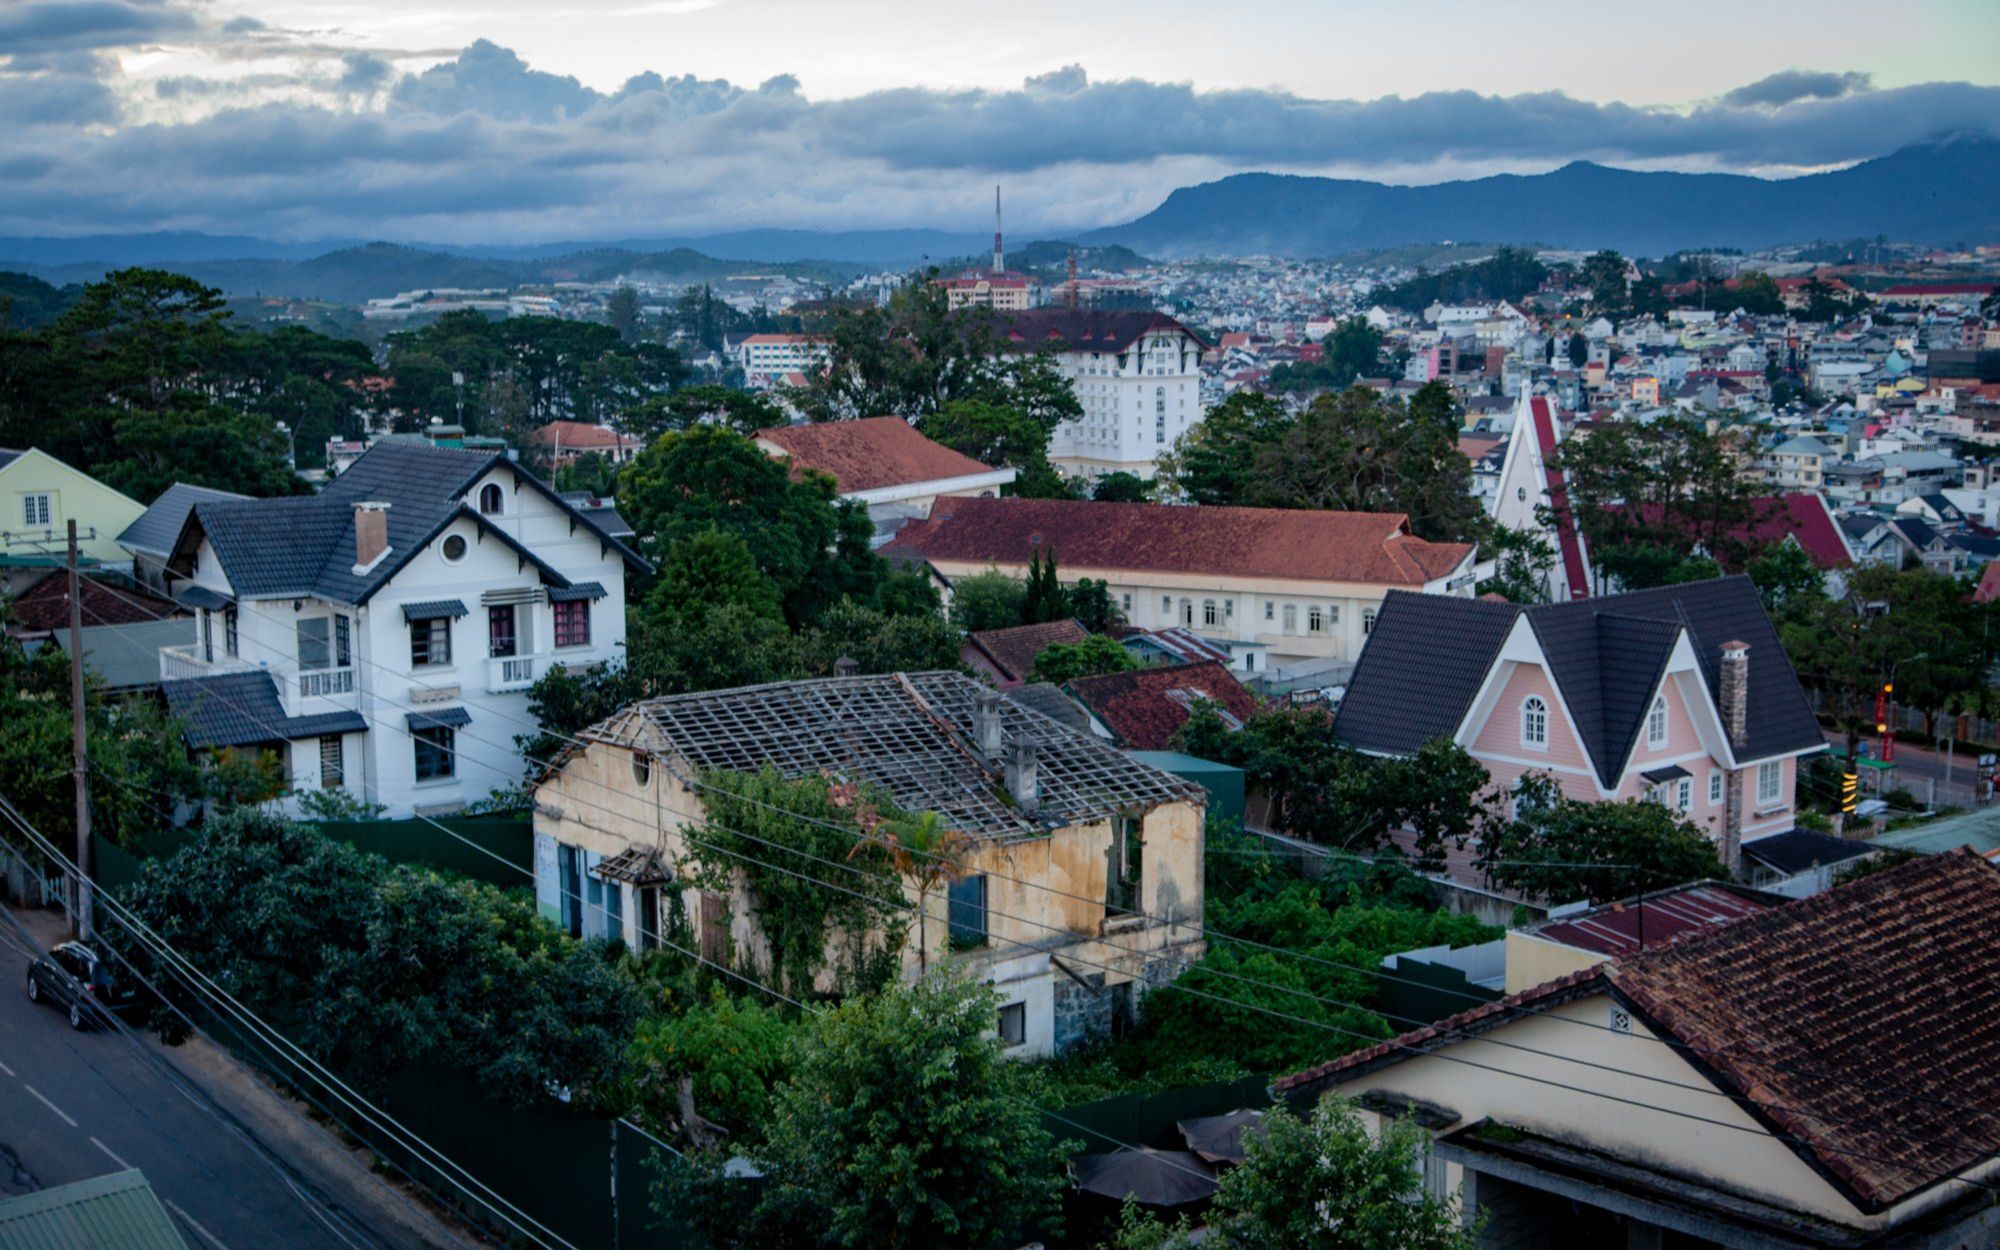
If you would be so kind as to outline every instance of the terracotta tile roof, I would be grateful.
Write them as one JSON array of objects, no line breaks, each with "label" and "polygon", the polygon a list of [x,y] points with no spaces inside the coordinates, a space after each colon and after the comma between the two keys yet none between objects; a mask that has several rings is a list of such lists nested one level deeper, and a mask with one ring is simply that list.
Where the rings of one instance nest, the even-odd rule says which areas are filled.
[{"label": "terracotta tile roof", "polygon": [[1685,1044],[1783,1133],[1797,1138],[1868,1209],[1890,1204],[2000,1152],[2000,958],[1994,957],[1993,934],[2000,931],[2000,872],[1973,854],[1954,853],[1924,858],[1613,967],[1611,983],[1632,1005]]},{"label": "terracotta tile roof", "polygon": [[573,421],[559,420],[547,423],[532,432],[531,437],[539,444],[559,447],[567,451],[585,451],[598,449],[636,447],[638,441],[608,427]]},{"label": "terracotta tile roof", "polygon": [[939,500],[928,520],[903,529],[893,546],[926,559],[1025,566],[1036,550],[1053,550],[1064,569],[1218,574],[1233,577],[1416,586],[1445,577],[1471,556],[1470,544],[1432,543],[1410,536],[1404,514],[1144,504],[1062,500],[958,498]]},{"label": "terracotta tile roof", "polygon": [[[83,626],[134,624],[182,614],[178,606],[131,587],[110,588],[85,574],[79,578]],[[12,601],[11,624],[18,631],[42,632],[69,628],[68,575],[59,571],[40,580]]]},{"label": "terracotta tile roof", "polygon": [[1696,882],[1617,902],[1536,925],[1527,930],[1539,938],[1607,956],[1625,955],[1671,942],[1693,933],[1735,922],[1784,903],[1785,898],[1719,882]]},{"label": "terracotta tile roof", "polygon": [[756,439],[779,448],[796,463],[832,475],[841,493],[848,493],[983,474],[993,471],[987,465],[926,438],[901,417],[887,416],[775,428],[759,431]]},{"label": "terracotta tile roof", "polygon": [[1629,1005],[1863,1210],[1874,1213],[2000,1154],[2000,961],[1993,954],[1992,934],[2000,929],[2000,870],[1967,850],[1922,858],[1814,896],[1554,981],[1278,1080],[1273,1087],[1296,1098],[1505,1024],[1522,1011],[1607,991]]},{"label": "terracotta tile roof", "polygon": [[1254,713],[1257,701],[1223,665],[1209,661],[1192,664],[1154,667],[1072,680],[1066,686],[1116,737],[1120,745],[1130,750],[1166,750],[1174,733],[1187,721],[1195,703],[1203,698],[1212,701],[1239,724]]},{"label": "terracotta tile roof", "polygon": [[1036,657],[1050,645],[1079,643],[1088,636],[1088,631],[1072,617],[1061,620],[969,633],[968,644],[982,653],[1010,680],[1025,681]]},{"label": "terracotta tile roof", "polygon": [[[1758,551],[1778,544],[1789,534],[1810,557],[1817,569],[1826,570],[1847,567],[1853,561],[1838,526],[1823,497],[1815,492],[1801,492],[1752,499],[1753,519],[1729,531],[1728,538]],[[1659,505],[1644,505],[1637,513],[1645,523],[1657,525],[1665,513]]]}]

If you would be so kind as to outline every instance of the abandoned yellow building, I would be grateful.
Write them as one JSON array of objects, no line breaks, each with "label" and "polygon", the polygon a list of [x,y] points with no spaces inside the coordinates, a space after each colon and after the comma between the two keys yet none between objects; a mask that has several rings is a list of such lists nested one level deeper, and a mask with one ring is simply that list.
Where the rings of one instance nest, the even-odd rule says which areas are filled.
[{"label": "abandoned yellow building", "polygon": [[[1011,1055],[1048,1055],[1131,1022],[1143,990],[1172,980],[1202,953],[1204,790],[1050,719],[957,672],[828,677],[635,702],[591,728],[537,780],[534,808],[537,895],[542,911],[577,935],[620,939],[643,950],[674,926],[676,901],[702,957],[761,976],[771,973],[772,950],[747,871],[738,867],[723,884],[701,869],[717,775],[761,772],[877,788],[905,813],[933,812],[970,841],[960,877],[923,896],[924,924],[909,923],[898,959],[905,978],[948,958],[993,984],[1001,997],[996,1029]],[[829,932],[821,987],[871,945],[867,934]],[[837,866],[767,849],[763,858],[839,889],[857,884]],[[912,914],[920,891],[905,881],[899,887]]]}]

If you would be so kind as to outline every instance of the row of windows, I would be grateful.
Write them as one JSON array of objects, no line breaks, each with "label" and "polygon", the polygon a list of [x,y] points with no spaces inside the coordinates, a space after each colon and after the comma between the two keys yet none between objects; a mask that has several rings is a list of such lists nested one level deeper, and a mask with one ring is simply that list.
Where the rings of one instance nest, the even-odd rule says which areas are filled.
[{"label": "row of windows", "polygon": [[[1547,749],[1549,727],[1549,710],[1546,701],[1538,696],[1530,696],[1522,702],[1520,714],[1520,738],[1523,745],[1537,749]],[[1758,764],[1756,802],[1761,807],[1778,802],[1782,794],[1782,761],[1766,761]],[[1649,713],[1647,734],[1650,745],[1658,745],[1666,740],[1666,701],[1662,698],[1656,700]],[[1692,805],[1692,779],[1678,779],[1674,806],[1686,811]],[[1711,772],[1709,783],[1710,804],[1722,802],[1724,783],[1722,770]],[[1663,786],[1654,788],[1654,797],[1663,803],[1667,800]]]},{"label": "row of windows", "polygon": [[[456,776],[455,730],[444,725],[410,730],[413,749],[413,769],[416,782],[448,781]],[[343,735],[322,735],[318,740],[321,788],[331,789],[345,786],[346,778]]]},{"label": "row of windows", "polygon": [[[452,664],[451,617],[437,617],[413,621],[410,625],[412,667],[443,666]],[[559,648],[586,646],[590,643],[590,604],[586,599],[553,603],[554,645]],[[516,614],[519,605],[495,605],[488,608],[489,658],[513,658],[520,653],[521,637]]]},{"label": "row of windows", "polygon": [[[1263,619],[1268,624],[1279,626],[1283,635],[1299,634],[1300,605],[1265,599],[1263,606]],[[1338,605],[1309,604],[1304,608],[1305,634],[1321,635],[1338,626],[1340,617]],[[1204,628],[1216,628],[1233,621],[1234,599],[1210,599],[1199,601],[1199,621]],[[1197,624],[1197,605],[1191,597],[1178,600],[1180,624],[1190,626]],[[1372,633],[1378,609],[1371,607],[1362,610],[1363,635]],[[1171,618],[1175,616],[1176,602],[1172,596],[1162,596],[1161,615]],[[1122,609],[1130,614],[1132,596],[1125,594],[1121,596]]]}]

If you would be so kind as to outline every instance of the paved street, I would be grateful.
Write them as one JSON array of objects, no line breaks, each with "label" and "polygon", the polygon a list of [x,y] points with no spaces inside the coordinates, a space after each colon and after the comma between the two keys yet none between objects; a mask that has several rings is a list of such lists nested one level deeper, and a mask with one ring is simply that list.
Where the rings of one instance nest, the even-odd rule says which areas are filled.
[{"label": "paved street", "polygon": [[[1961,748],[1949,753],[1949,770],[1947,753],[1898,741],[1895,747],[1895,768],[1892,784],[1908,790],[1921,801],[1927,794],[1927,783],[1936,782],[1936,804],[1970,809],[1979,806],[1975,798],[1978,753],[1976,749]],[[1845,749],[1845,735],[1829,730],[1826,735],[1829,744],[1838,749]],[[1880,748],[1879,738],[1870,738],[1867,758],[1876,758]]]},{"label": "paved street", "polygon": [[[112,1031],[72,1032],[63,1013],[24,997],[29,936],[0,914],[0,1198],[135,1167],[143,1172],[193,1248],[224,1250],[277,1246],[322,1250],[386,1250],[451,1242],[442,1229],[422,1230],[427,1218],[410,1206],[335,1147],[335,1165],[298,1167],[293,1161],[315,1145],[304,1134],[332,1138],[300,1120],[291,1141],[277,1140],[268,1125],[260,1128],[259,1139],[282,1150],[282,1164],[248,1140],[236,1115],[244,1090],[222,1091],[232,1110],[225,1114],[204,1090],[216,1082],[206,1073],[200,1087],[179,1069],[196,1056],[175,1057],[153,1041]],[[38,940],[47,941],[47,916],[30,916]]]}]

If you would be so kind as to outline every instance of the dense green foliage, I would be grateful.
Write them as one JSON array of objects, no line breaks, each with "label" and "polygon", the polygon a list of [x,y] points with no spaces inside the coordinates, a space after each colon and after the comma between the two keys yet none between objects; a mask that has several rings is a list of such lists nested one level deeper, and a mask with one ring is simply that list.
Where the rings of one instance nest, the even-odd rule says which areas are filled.
[{"label": "dense green foliage", "polygon": [[1458,450],[1459,415],[1448,388],[1430,383],[1415,393],[1406,407],[1363,387],[1320,396],[1295,417],[1267,398],[1234,396],[1179,440],[1161,468],[1163,477],[1194,503],[1406,513],[1417,536],[1436,541],[1465,539],[1483,527],[1483,513],[1470,492],[1471,463]]},{"label": "dense green foliage", "polygon": [[1429,1195],[1418,1162],[1424,1155],[1430,1133],[1411,1120],[1396,1121],[1373,1133],[1352,1104],[1329,1096],[1304,1119],[1283,1108],[1267,1114],[1264,1132],[1246,1141],[1246,1162],[1224,1173],[1209,1215],[1207,1239],[1196,1243],[1185,1224],[1171,1225],[1129,1210],[1109,1250],[1188,1250],[1196,1244],[1227,1250],[1472,1250],[1480,1244],[1479,1225],[1466,1226],[1458,1202]]},{"label": "dense green foliage", "polygon": [[1031,680],[1061,684],[1076,678],[1130,671],[1139,667],[1139,661],[1130,650],[1114,639],[1102,634],[1092,634],[1077,643],[1056,643],[1042,649],[1035,658],[1029,676]]},{"label": "dense green foliage", "polygon": [[268,337],[232,331],[219,293],[176,274],[131,268],[86,286],[61,314],[29,331],[0,329],[0,445],[35,446],[125,492],[147,500],[174,480],[255,494],[284,494],[294,490],[286,439],[276,419],[291,421],[297,433],[350,427],[356,403],[346,385],[367,368],[366,351],[300,329]]},{"label": "dense green foliage", "polygon": [[672,1175],[661,1197],[678,1212],[690,1213],[712,1246],[784,1250],[863,1246],[910,1250],[938,1246],[1001,1250],[1056,1230],[1064,1181],[1064,1147],[1049,1137],[1034,1108],[1010,1096],[1011,1079],[991,1029],[997,1002],[988,986],[943,974],[819,1012],[794,1038],[788,1056],[788,1079],[772,1091],[769,1123],[749,1155],[769,1180],[753,1207],[721,1177],[719,1156],[703,1157]]},{"label": "dense green foliage", "polygon": [[[760,981],[798,996],[813,993],[816,976],[827,966],[829,942],[838,936],[846,941],[833,970],[847,985],[859,985],[891,966],[904,937],[903,894],[891,865],[870,857],[854,857],[849,873],[830,866],[847,862],[859,841],[883,821],[906,819],[882,793],[820,776],[788,780],[768,766],[757,774],[713,772],[702,779],[706,820],[690,853],[702,888],[727,896],[739,880],[756,901],[759,925],[769,945],[769,967],[758,967],[747,951],[738,955]],[[841,890],[822,884],[832,873]]]},{"label": "dense green foliage", "polygon": [[636,530],[642,552],[664,559],[681,540],[713,530],[736,537],[748,550],[757,570],[774,584],[789,620],[795,625],[816,619],[829,605],[849,595],[871,598],[882,564],[869,547],[872,528],[862,505],[839,499],[832,479],[810,472],[795,478],[784,462],[767,455],[747,437],[717,425],[700,425],[660,436],[620,473],[619,509]]},{"label": "dense green foliage", "polygon": [[968,633],[1016,626],[1023,623],[1027,589],[1025,581],[995,569],[961,579],[954,587],[951,608],[951,621],[961,630]]},{"label": "dense green foliage", "polygon": [[1876,693],[1892,674],[1898,700],[1905,706],[1992,714],[1995,710],[1985,672],[2000,653],[2000,606],[1973,602],[1970,582],[1922,569],[1899,571],[1875,565],[1850,572],[1847,598],[1835,599],[1786,575],[1774,558],[1751,569],[1772,606],[1783,644],[1802,681],[1826,695],[1830,711],[1842,724],[1873,723]]},{"label": "dense green foliage", "polygon": [[256,1011],[280,1023],[308,1052],[370,1085],[420,1059],[447,1064],[472,1074],[491,1097],[518,1105],[540,1100],[553,1087],[568,1088],[576,1100],[591,1106],[626,1082],[626,1043],[639,1019],[640,1000],[605,946],[579,944],[537,915],[533,902],[488,886],[387,863],[283,818],[245,809],[207,822],[195,840],[171,857],[151,860],[125,900],[160,937]]},{"label": "dense green foliage", "polygon": [[1476,590],[1480,595],[1497,594],[1516,604],[1536,604],[1546,600],[1546,576],[1554,567],[1556,554],[1553,544],[1536,528],[1515,529],[1496,523],[1482,544],[1482,555],[1491,556],[1495,562],[1494,575],[1478,583]]},{"label": "dense green foliage", "polygon": [[1420,268],[1415,276],[1376,293],[1378,299],[1387,306],[1417,313],[1437,302],[1452,304],[1520,300],[1536,291],[1547,278],[1550,271],[1527,249],[1501,246],[1490,257],[1433,272]]},{"label": "dense green foliage", "polygon": [[[267,799],[283,790],[283,768],[273,753],[222,751],[197,762],[179,744],[183,727],[151,699],[109,699],[86,671],[86,735],[92,776],[93,830],[120,845],[169,825],[179,808],[207,800],[224,806]],[[0,790],[34,826],[52,835],[75,826],[74,788],[70,766],[72,733],[68,652],[51,644],[29,656],[12,634],[0,635]]]},{"label": "dense green foliage", "polygon": [[1652,422],[1609,422],[1561,444],[1559,456],[1569,480],[1569,493],[1579,526],[1600,569],[1631,589],[1700,579],[1711,566],[1687,563],[1698,553],[1728,569],[1738,569],[1753,553],[1742,536],[1765,519],[1767,503],[1744,473],[1737,435],[1727,430],[1711,431],[1702,420],[1665,416]]},{"label": "dense green foliage", "polygon": [[1661,803],[1639,800],[1611,802],[1571,800],[1547,774],[1528,774],[1514,791],[1515,819],[1490,822],[1481,834],[1477,861],[1501,886],[1556,903],[1584,899],[1603,902],[1723,874],[1714,842],[1680,814]]},{"label": "dense green foliage", "polygon": [[1281,365],[1272,370],[1267,386],[1274,391],[1340,390],[1354,385],[1359,379],[1377,375],[1380,371],[1380,355],[1384,339],[1381,332],[1359,315],[1344,318],[1322,342],[1320,357],[1317,361]]}]

